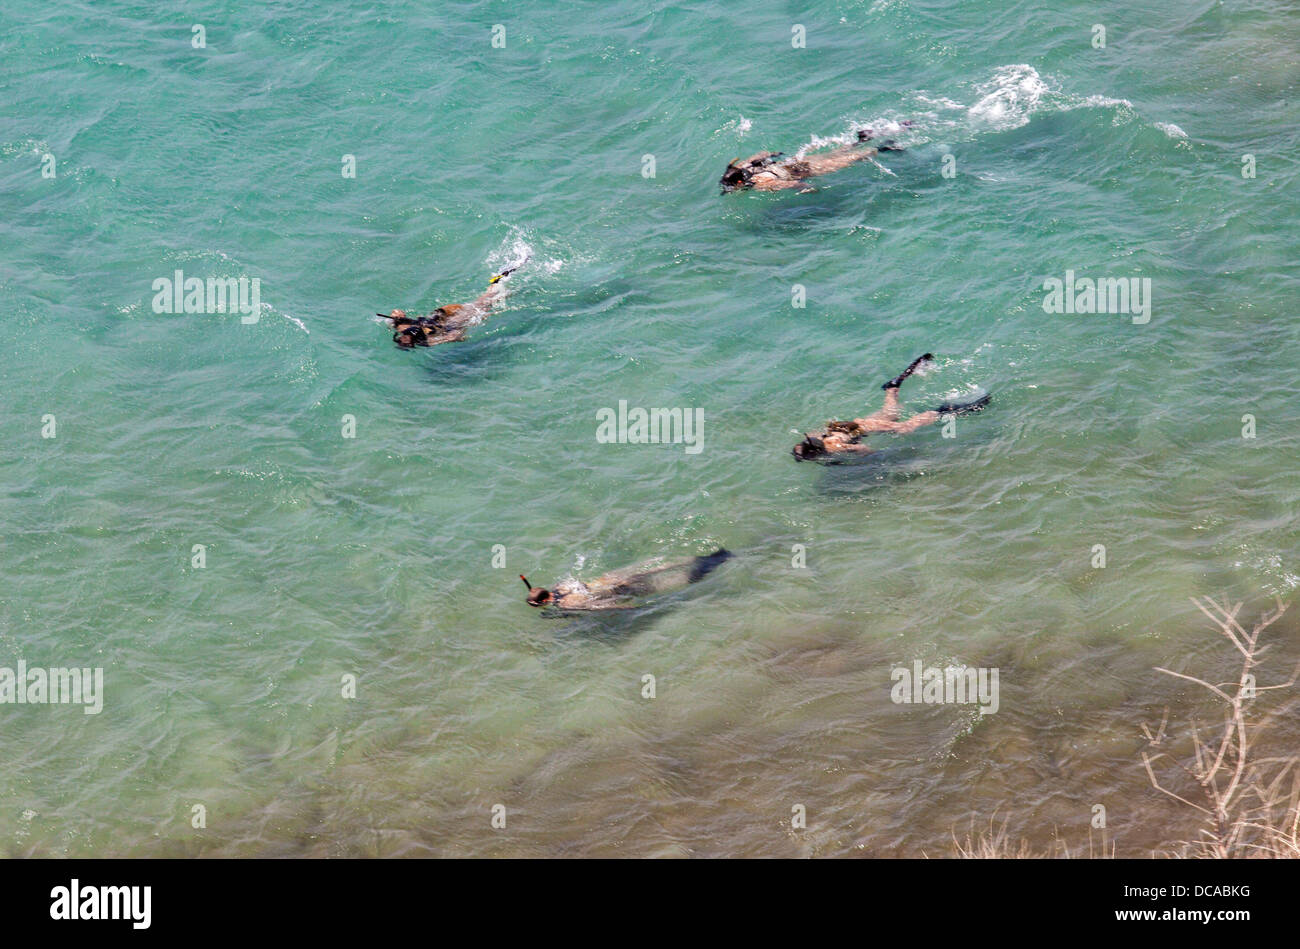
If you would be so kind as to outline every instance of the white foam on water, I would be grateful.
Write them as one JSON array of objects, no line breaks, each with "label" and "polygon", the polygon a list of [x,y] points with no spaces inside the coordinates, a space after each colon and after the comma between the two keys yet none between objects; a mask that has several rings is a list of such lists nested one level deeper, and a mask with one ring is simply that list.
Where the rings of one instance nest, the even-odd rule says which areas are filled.
[{"label": "white foam on water", "polygon": [[491,269],[498,270],[520,266],[533,255],[533,246],[528,237],[526,230],[518,226],[513,226],[498,248],[491,252],[486,261]]},{"label": "white foam on water", "polygon": [[738,139],[743,138],[752,128],[752,121],[742,115],[735,118],[724,123],[712,133],[713,136],[724,135]]},{"label": "white foam on water", "polygon": [[886,174],[894,177],[898,177],[894,172],[877,161],[873,158],[869,158],[868,161],[880,170]]},{"label": "white foam on water", "polygon": [[1248,545],[1239,545],[1235,548],[1247,558],[1235,561],[1233,566],[1238,569],[1246,569],[1256,574],[1261,574],[1267,579],[1263,586],[1266,592],[1276,596],[1285,595],[1300,585],[1300,576],[1289,572],[1284,564],[1282,556],[1278,553],[1257,551]]},{"label": "white foam on water", "polygon": [[965,109],[964,105],[950,98],[943,96],[938,96],[932,97],[922,93],[918,93],[914,95],[918,101],[924,104],[938,107],[944,109]]},{"label": "white foam on water", "polygon": [[1096,95],[1090,95],[1068,107],[1070,108],[1085,107],[1122,107],[1130,110],[1134,109],[1133,103],[1127,99]]},{"label": "white foam on water", "polygon": [[981,97],[966,113],[971,120],[999,131],[1020,127],[1027,123],[1049,90],[1048,86],[1033,67],[1026,64],[1016,64],[997,68],[990,80],[976,87],[976,91]]},{"label": "white foam on water", "polygon": [[[584,257],[574,255],[554,240],[535,238],[523,227],[514,224],[496,249],[487,256],[486,265],[497,271],[529,263],[517,276],[525,280],[535,267],[548,276],[558,273],[570,264],[584,260]],[[541,252],[547,252],[547,257],[537,257]]]},{"label": "white foam on water", "polygon": [[[894,138],[904,148],[950,142],[958,144],[984,132],[1009,130],[1025,125],[1037,114],[1085,108],[1112,109],[1116,111],[1115,124],[1122,124],[1140,117],[1138,112],[1129,99],[1097,94],[1082,96],[1064,93],[1041,76],[1033,66],[1022,63],[996,67],[988,79],[973,85],[974,104],[968,105],[948,95],[924,90],[916,91],[905,97],[900,108],[885,115],[852,122],[843,134],[826,138],[816,136],[798,152],[799,156],[814,148],[855,142],[855,129],[869,127],[881,138]],[[1170,138],[1183,139],[1188,135],[1173,123],[1152,123]],[[899,117],[910,121],[906,127],[900,123]]]},{"label": "white foam on water", "polygon": [[795,154],[794,158],[803,158],[807,153],[841,145],[848,144],[853,140],[847,132],[840,135],[825,137],[813,134],[808,142],[800,147]]},{"label": "white foam on water", "polygon": [[280,316],[299,327],[305,333],[309,335],[310,333],[305,323],[298,318],[286,313],[277,310],[268,303],[261,303],[262,309]]},{"label": "white foam on water", "polygon": [[857,133],[859,129],[870,129],[873,134],[873,141],[867,144],[875,144],[875,140],[895,139],[904,148],[908,143],[906,138],[912,127],[903,125],[899,118],[888,116],[879,116],[863,121],[855,119],[849,122],[842,132],[829,136],[811,135],[809,141],[796,151],[794,158],[804,158],[809,152],[858,143]]}]

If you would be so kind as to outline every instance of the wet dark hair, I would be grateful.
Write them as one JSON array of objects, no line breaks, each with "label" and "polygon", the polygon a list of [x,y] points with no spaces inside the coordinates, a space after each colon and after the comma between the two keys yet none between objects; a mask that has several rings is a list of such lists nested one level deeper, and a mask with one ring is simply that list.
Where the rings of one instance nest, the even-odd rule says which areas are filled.
[{"label": "wet dark hair", "polygon": [[740,167],[733,161],[727,168],[720,180],[720,184],[724,190],[735,190],[749,185],[751,173],[748,168]]},{"label": "wet dark hair", "polygon": [[779,152],[764,152],[745,158],[738,158],[731,161],[719,182],[724,190],[733,190],[751,185],[752,174],[765,166],[776,162],[785,153]]},{"label": "wet dark hair", "polygon": [[401,348],[413,348],[424,345],[427,338],[422,325],[411,325],[393,333],[393,341]]},{"label": "wet dark hair", "polygon": [[519,577],[529,591],[526,601],[530,606],[539,607],[554,597],[551,591],[544,588],[533,588],[530,583],[524,575],[520,574]]},{"label": "wet dark hair", "polygon": [[822,455],[828,454],[822,440],[816,436],[806,435],[804,441],[793,447],[792,452],[797,461],[804,461]]}]

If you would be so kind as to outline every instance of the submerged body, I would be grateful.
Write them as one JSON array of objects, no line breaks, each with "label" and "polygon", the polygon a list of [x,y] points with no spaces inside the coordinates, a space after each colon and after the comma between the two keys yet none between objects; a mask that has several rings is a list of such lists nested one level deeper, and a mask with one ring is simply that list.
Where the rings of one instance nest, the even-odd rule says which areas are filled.
[{"label": "submerged body", "polygon": [[394,309],[388,314],[378,314],[394,330],[393,341],[401,348],[429,347],[440,344],[465,340],[467,328],[482,322],[494,307],[502,303],[508,294],[505,278],[518,269],[522,263],[493,276],[485,292],[470,303],[444,305],[427,316],[410,317],[404,310]]},{"label": "submerged body", "polygon": [[817,459],[828,460],[842,460],[850,457],[867,455],[875,451],[861,442],[866,436],[876,433],[906,434],[937,421],[945,415],[976,411],[988,403],[991,397],[987,395],[964,403],[944,403],[934,409],[923,411],[904,420],[898,393],[902,383],[919,368],[933,361],[933,354],[927,353],[912,362],[903,373],[883,385],[885,394],[883,407],[874,413],[849,421],[831,420],[818,432],[805,434],[805,440],[793,448],[792,453],[797,461]]},{"label": "submerged body", "polygon": [[672,562],[653,561],[633,567],[612,571],[586,582],[572,578],[562,580],[550,589],[532,587],[524,576],[520,577],[529,588],[528,605],[536,607],[550,607],[564,611],[633,609],[644,598],[681,589],[702,579],[733,556],[728,550],[721,548],[712,553]]},{"label": "submerged body", "polygon": [[745,159],[736,159],[729,164],[719,183],[724,191],[752,189],[763,191],[774,191],[791,188],[807,188],[807,179],[839,170],[861,161],[871,159],[881,151],[902,151],[887,140],[878,147],[864,146],[873,136],[872,130],[864,129],[857,132],[858,144],[845,145],[826,152],[791,158],[783,158],[781,152],[762,152]]}]

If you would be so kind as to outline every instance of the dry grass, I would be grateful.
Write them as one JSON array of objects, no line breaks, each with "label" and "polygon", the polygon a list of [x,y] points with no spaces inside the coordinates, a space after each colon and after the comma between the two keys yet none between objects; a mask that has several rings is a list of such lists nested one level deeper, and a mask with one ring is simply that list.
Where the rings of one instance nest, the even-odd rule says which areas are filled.
[{"label": "dry grass", "polygon": [[[1300,858],[1300,754],[1258,756],[1257,747],[1272,722],[1296,711],[1300,697],[1278,703],[1265,701],[1272,693],[1292,688],[1300,677],[1300,666],[1286,682],[1260,686],[1255,673],[1268,646],[1259,644],[1260,636],[1284,614],[1286,608],[1280,601],[1247,631],[1237,619],[1243,604],[1228,605],[1208,598],[1192,600],[1233,646],[1241,661],[1236,681],[1217,683],[1157,666],[1158,672],[1196,684],[1222,705],[1222,719],[1210,726],[1191,722],[1191,753],[1183,761],[1166,750],[1169,709],[1154,732],[1144,723],[1142,729],[1148,744],[1141,757],[1152,787],[1181,804],[1189,815],[1199,815],[1195,839],[1179,842],[1166,856],[1200,858]],[[1061,857],[1115,857],[1115,846],[1102,829],[1100,850],[1096,852],[1090,829],[1087,853],[1074,853],[1058,836],[1049,852],[1033,852],[1026,841],[1012,842],[1005,819],[999,827],[993,817],[987,828],[976,832],[973,821],[964,841],[953,834],[953,856],[970,859],[1003,859]]]},{"label": "dry grass", "polygon": [[1115,858],[1114,841],[1108,841],[1106,833],[1102,829],[1100,845],[1094,841],[1091,829],[1089,833],[1087,853],[1073,851],[1054,829],[1054,845],[1045,851],[1033,851],[1025,839],[1014,843],[1010,838],[1007,829],[1009,819],[1004,819],[1001,825],[996,824],[996,814],[990,818],[988,829],[975,830],[973,819],[964,841],[953,834],[953,856],[965,859],[1033,859],[1086,857],[1092,859]]},{"label": "dry grass", "polygon": [[[1271,709],[1265,709],[1267,693],[1291,688],[1300,676],[1300,667],[1285,683],[1258,685],[1255,671],[1268,647],[1259,644],[1260,635],[1283,615],[1285,608],[1280,602],[1246,631],[1237,618],[1243,604],[1229,605],[1208,598],[1192,601],[1218,628],[1239,654],[1241,663],[1236,682],[1217,683],[1159,667],[1156,671],[1197,684],[1223,705],[1221,721],[1207,728],[1195,722],[1191,725],[1192,749],[1190,761],[1179,760],[1162,749],[1169,712],[1154,733],[1144,724],[1149,750],[1143,752],[1143,763],[1154,788],[1202,816],[1196,839],[1181,842],[1174,854],[1178,856],[1224,858],[1257,857],[1300,858],[1300,755],[1258,757],[1255,753],[1260,737],[1274,720],[1293,711],[1300,700],[1293,698]],[[1157,764],[1163,768],[1164,776],[1157,775]]]}]

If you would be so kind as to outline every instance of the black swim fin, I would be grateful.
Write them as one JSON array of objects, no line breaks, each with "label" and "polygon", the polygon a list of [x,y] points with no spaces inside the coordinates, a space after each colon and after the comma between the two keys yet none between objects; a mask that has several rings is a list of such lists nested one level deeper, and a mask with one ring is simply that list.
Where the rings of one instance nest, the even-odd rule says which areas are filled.
[{"label": "black swim fin", "polygon": [[986,393],[976,398],[965,402],[944,402],[933,410],[941,414],[962,414],[977,411],[988,405],[991,400],[991,394]]},{"label": "black swim fin", "polygon": [[921,364],[928,361],[932,361],[934,357],[932,353],[926,353],[916,359],[899,375],[893,379],[888,381],[881,386],[882,390],[887,390],[891,388],[897,388],[901,386],[902,382],[912,375]]},{"label": "black swim fin", "polygon": [[733,554],[724,548],[720,548],[711,554],[698,556],[692,561],[687,582],[694,583],[702,579],[722,564],[733,558]]}]

